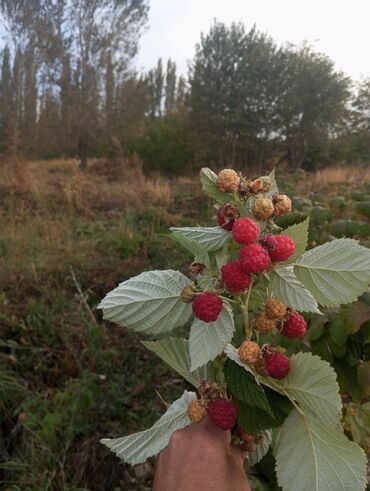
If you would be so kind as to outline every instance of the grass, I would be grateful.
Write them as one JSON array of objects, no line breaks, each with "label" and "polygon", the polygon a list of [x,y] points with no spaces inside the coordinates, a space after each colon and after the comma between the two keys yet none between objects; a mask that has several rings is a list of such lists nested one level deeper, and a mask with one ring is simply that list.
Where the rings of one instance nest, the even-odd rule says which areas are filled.
[{"label": "grass", "polygon": [[[146,177],[136,157],[128,161],[121,159],[115,162],[91,161],[87,175],[79,174],[77,162],[72,160],[10,162],[1,165],[0,178],[0,281],[3,287],[0,296],[0,420],[4,442],[0,449],[0,483],[5,489],[35,491],[119,490],[142,491],[151,489],[152,463],[134,469],[119,462],[99,441],[103,436],[118,436],[144,428],[153,423],[163,411],[163,402],[154,394],[156,389],[166,400],[171,400],[183,390],[184,384],[140,344],[139,337],[122,328],[102,321],[96,306],[102,297],[121,281],[144,270],[172,268],[185,271],[190,258],[181,248],[164,237],[169,227],[212,223],[213,205],[203,195],[197,178],[192,176],[173,180],[159,176]],[[312,196],[312,191],[325,186],[334,195],[348,187],[348,175],[363,180],[365,173],[354,168],[323,170],[313,176],[304,176],[306,198],[310,197],[310,207],[326,206],[327,191]],[[292,195],[300,181],[292,179],[285,186]]]}]

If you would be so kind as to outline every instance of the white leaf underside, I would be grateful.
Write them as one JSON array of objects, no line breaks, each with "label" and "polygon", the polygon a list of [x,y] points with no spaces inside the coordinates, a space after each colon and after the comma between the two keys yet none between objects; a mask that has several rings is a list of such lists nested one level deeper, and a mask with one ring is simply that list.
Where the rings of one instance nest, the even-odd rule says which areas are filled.
[{"label": "white leaf underside", "polygon": [[275,297],[294,310],[301,312],[312,312],[320,314],[321,313],[315,299],[312,295],[296,277],[293,270],[293,266],[278,266],[270,273],[270,287]]},{"label": "white leaf underside", "polygon": [[225,230],[220,227],[174,227],[170,229],[170,230],[184,236],[196,241],[205,249],[209,252],[216,251],[224,246],[231,238],[231,233]]},{"label": "white leaf underside", "polygon": [[101,442],[109,448],[120,458],[132,465],[136,465],[144,462],[150,457],[156,455],[166,447],[173,432],[183,428],[190,424],[190,420],[187,413],[188,406],[191,401],[197,398],[195,393],[185,391],[183,395],[171,405],[163,416],[149,429],[127,436],[115,439],[102,439]]},{"label": "white leaf underside", "polygon": [[191,369],[192,371],[214,359],[218,355],[222,353],[227,345],[232,339],[235,327],[234,326],[233,313],[231,307],[224,301],[222,310],[216,321],[207,323],[195,318],[190,331],[189,346],[191,362]]},{"label": "white leaf underside", "polygon": [[311,293],[315,298],[319,304],[330,307],[355,301],[358,297],[367,290],[370,282],[370,250],[358,244],[357,241],[350,239],[335,239],[335,240],[315,248],[303,254],[294,264],[294,272],[297,278]]},{"label": "white leaf underside", "polygon": [[256,445],[256,450],[248,454],[248,463],[251,467],[252,466],[259,462],[267,453],[271,444],[272,440],[272,431],[270,430],[264,430],[262,433],[263,438],[261,442]]},{"label": "white leaf underside", "polygon": [[145,334],[157,334],[168,331],[185,324],[190,318],[192,313],[191,306],[183,302],[180,297],[182,289],[189,283],[189,279],[181,273],[173,270],[145,272],[122,283],[103,299],[99,306],[103,311],[104,318],[123,326]]},{"label": "white leaf underside", "polygon": [[205,365],[192,372],[190,370],[191,360],[190,362],[189,345],[188,340],[179,338],[168,338],[158,341],[142,341],[142,344],[148,349],[152,351],[186,380],[197,388],[204,379],[213,381],[215,377],[214,369],[211,364]]},{"label": "white leaf underside", "polygon": [[295,246],[295,251],[293,255],[284,263],[286,264],[293,263],[300,256],[305,252],[308,242],[309,217],[305,219],[305,220],[297,224],[291,225],[287,229],[283,230],[282,234],[290,237],[294,240]]},{"label": "white leaf underside", "polygon": [[279,485],[286,491],[364,491],[366,487],[366,459],[364,453],[360,447],[346,438],[339,423],[335,428],[329,428],[314,416],[304,416],[294,409],[287,418],[279,432],[274,448],[276,459],[276,468]]}]

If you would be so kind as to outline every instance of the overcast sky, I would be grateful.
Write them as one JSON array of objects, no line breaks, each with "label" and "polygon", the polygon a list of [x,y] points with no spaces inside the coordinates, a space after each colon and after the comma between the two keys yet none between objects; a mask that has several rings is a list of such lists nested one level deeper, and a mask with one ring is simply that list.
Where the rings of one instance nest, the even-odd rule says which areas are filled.
[{"label": "overcast sky", "polygon": [[338,67],[355,79],[370,75],[370,0],[150,0],[149,28],[142,38],[137,63],[138,69],[145,69],[153,67],[160,56],[165,60],[169,57],[177,62],[179,72],[187,73],[187,61],[193,57],[195,44],[199,41],[201,32],[208,32],[214,18],[223,22],[241,21],[250,29],[255,23],[259,29],[268,33],[280,44],[288,41],[298,44],[305,40],[332,58]]}]

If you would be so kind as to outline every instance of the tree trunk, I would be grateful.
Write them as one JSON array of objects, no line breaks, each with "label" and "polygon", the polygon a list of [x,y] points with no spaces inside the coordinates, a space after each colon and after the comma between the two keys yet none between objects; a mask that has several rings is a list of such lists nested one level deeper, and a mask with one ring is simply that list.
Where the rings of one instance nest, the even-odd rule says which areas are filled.
[{"label": "tree trunk", "polygon": [[80,161],[79,167],[80,171],[84,172],[87,170],[87,166],[88,148],[86,141],[83,137],[80,137],[79,140],[78,145]]}]

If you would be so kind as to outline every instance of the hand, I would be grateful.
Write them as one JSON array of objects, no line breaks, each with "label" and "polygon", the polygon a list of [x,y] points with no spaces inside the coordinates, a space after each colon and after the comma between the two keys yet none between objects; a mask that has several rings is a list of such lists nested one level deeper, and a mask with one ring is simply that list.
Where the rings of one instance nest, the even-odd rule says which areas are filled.
[{"label": "hand", "polygon": [[235,447],[231,446],[231,431],[223,431],[216,427],[207,417],[201,422],[184,429],[176,431],[171,437],[168,446],[160,454],[157,460],[153,491],[250,491],[250,486],[246,477],[243,464],[244,456],[242,452]]}]

